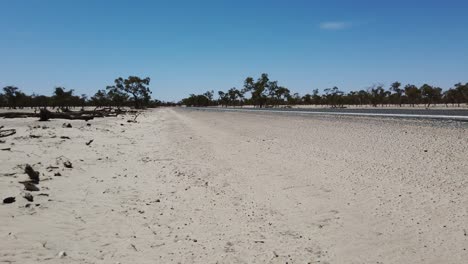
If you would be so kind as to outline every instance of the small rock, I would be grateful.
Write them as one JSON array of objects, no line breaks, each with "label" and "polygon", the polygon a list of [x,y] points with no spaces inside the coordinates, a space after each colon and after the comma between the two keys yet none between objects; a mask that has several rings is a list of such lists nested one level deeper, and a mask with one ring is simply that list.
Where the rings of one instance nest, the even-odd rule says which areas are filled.
[{"label": "small rock", "polygon": [[85,124],[88,126],[91,126],[91,124],[89,123]]},{"label": "small rock", "polygon": [[72,163],[70,161],[66,161],[62,164],[67,168],[73,168]]},{"label": "small rock", "polygon": [[58,253],[58,257],[61,258],[63,258],[67,256],[67,253],[64,251],[62,251]]},{"label": "small rock", "polygon": [[424,150],[424,152],[428,152],[428,150]]},{"label": "small rock", "polygon": [[16,200],[16,198],[14,197],[8,197],[4,199],[3,202],[5,204],[10,204],[15,202]]},{"label": "small rock", "polygon": [[39,191],[40,189],[32,182],[19,182],[22,183],[24,185],[24,189],[28,191]]},{"label": "small rock", "polygon": [[35,184],[39,183],[39,172],[35,171],[31,166],[32,165],[26,164],[25,171],[26,174],[28,175],[32,182],[37,183]]},{"label": "small rock", "polygon": [[72,125],[69,123],[64,123],[62,126],[62,127],[67,128],[72,128]]},{"label": "small rock", "polygon": [[66,136],[62,136],[59,138],[64,139],[70,139],[70,137]]},{"label": "small rock", "polygon": [[156,202],[159,203],[160,201],[160,199],[156,199],[155,203]]},{"label": "small rock", "polygon": [[57,172],[53,175],[56,176],[62,176],[60,172]]},{"label": "small rock", "polygon": [[23,195],[23,199],[24,197],[27,201],[32,202],[33,202],[34,198],[33,197],[30,193],[26,193]]}]

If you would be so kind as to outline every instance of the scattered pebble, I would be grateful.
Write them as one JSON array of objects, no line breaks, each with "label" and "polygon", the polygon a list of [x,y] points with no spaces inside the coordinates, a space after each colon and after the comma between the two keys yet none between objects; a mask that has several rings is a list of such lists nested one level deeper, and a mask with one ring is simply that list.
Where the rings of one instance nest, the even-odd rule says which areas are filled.
[{"label": "scattered pebble", "polygon": [[33,202],[34,199],[32,194],[28,193],[26,193],[23,195],[23,199],[24,197],[27,201],[32,202]]},{"label": "scattered pebble", "polygon": [[73,168],[72,163],[70,161],[66,161],[62,164],[67,168]]}]

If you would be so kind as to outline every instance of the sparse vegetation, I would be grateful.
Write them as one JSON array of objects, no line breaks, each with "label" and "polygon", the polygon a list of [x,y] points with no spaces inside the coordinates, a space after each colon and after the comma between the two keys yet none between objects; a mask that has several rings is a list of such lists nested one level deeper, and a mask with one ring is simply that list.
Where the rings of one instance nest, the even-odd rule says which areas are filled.
[{"label": "sparse vegetation", "polygon": [[76,95],[73,89],[68,90],[64,87],[55,87],[51,96],[33,94],[28,95],[23,92],[16,86],[7,86],[3,88],[3,92],[0,92],[0,107],[12,109],[23,108],[39,108],[43,109],[48,108],[55,109],[62,112],[68,112],[72,108],[90,106],[98,108],[109,107],[115,107],[119,109],[124,106],[129,107],[140,108],[164,106],[172,106],[176,103],[164,102],[154,99],[153,101],[150,96],[151,92],[149,88],[150,78],[140,78],[135,76],[131,76],[126,79],[118,78],[114,81],[114,85],[106,87],[106,89],[99,90],[89,99],[86,94]]},{"label": "sparse vegetation", "polygon": [[218,91],[218,99],[212,99],[213,92],[208,92],[200,95],[192,94],[187,98],[182,99],[179,104],[189,106],[198,106],[202,107],[209,106],[235,106],[252,105],[259,108],[268,107],[274,107],[294,105],[317,105],[326,107],[339,108],[346,105],[357,106],[369,105],[374,107],[381,106],[401,106],[405,105],[409,106],[424,105],[428,107],[435,104],[444,104],[447,106],[460,106],[463,104],[468,104],[468,83],[463,84],[459,83],[450,88],[445,91],[441,88],[425,84],[420,87],[411,84],[407,84],[403,89],[401,82],[394,82],[386,89],[383,84],[372,85],[371,87],[357,91],[351,91],[346,93],[337,87],[326,88],[321,95],[318,89],[313,90],[312,94],[308,93],[301,97],[298,93],[292,93],[288,88],[278,85],[278,81],[270,81],[268,74],[264,73],[255,81],[253,77],[247,77],[244,82],[244,87],[240,90],[234,87],[225,92],[223,91]]}]

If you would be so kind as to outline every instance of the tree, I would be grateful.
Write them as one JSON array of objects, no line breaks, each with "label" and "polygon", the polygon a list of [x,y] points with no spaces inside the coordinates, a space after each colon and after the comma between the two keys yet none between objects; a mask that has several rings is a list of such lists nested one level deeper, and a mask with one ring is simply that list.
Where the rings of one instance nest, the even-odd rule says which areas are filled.
[{"label": "tree", "polygon": [[311,105],[313,104],[312,95],[307,93],[308,94],[305,94],[302,98],[303,103],[306,105]]},{"label": "tree", "polygon": [[8,107],[11,108],[16,109],[17,105],[18,94],[21,93],[17,87],[13,86],[7,86],[3,88],[4,94],[4,96],[6,99]]},{"label": "tree", "polygon": [[218,91],[219,99],[219,104],[220,102],[221,106],[226,106],[226,108],[229,104],[229,95],[226,93],[222,91]]},{"label": "tree", "polygon": [[391,84],[390,90],[394,92],[396,98],[396,102],[401,108],[401,104],[402,106],[401,98],[403,94],[404,90],[399,87],[401,87],[401,83],[399,82],[395,82]]},{"label": "tree", "polygon": [[468,103],[468,83],[464,84],[459,83],[455,84],[456,95],[456,99],[459,105],[461,103],[459,102],[464,102]]},{"label": "tree", "polygon": [[385,98],[388,94],[383,87],[383,85],[379,84],[380,85],[375,85],[369,89],[369,92],[372,105],[375,107],[379,104],[383,104],[381,105],[383,106]]},{"label": "tree", "polygon": [[58,107],[64,111],[68,111],[70,106],[73,106],[80,105],[81,100],[78,96],[74,96],[73,94],[74,90],[72,89],[68,91],[63,87],[56,87],[53,94],[52,98],[54,105]]},{"label": "tree", "polygon": [[254,81],[252,77],[247,77],[244,83],[244,91],[252,92],[251,93],[251,100],[254,105],[259,107],[262,108],[265,104],[267,100],[266,89],[267,89],[270,82],[268,76],[268,74],[264,73],[263,73],[259,79],[255,82]]},{"label": "tree", "polygon": [[149,88],[150,78],[148,77],[144,79],[134,76],[129,76],[127,79],[119,78],[114,81],[115,84],[112,86],[108,86],[107,89],[111,92],[115,94],[125,94],[129,95],[133,97],[134,106],[138,109],[144,107],[144,103],[149,103],[150,95],[152,93]]},{"label": "tree", "polygon": [[343,92],[339,90],[339,88],[335,86],[336,87],[330,88],[328,88],[324,90],[325,94],[325,99],[326,99],[328,104],[335,108],[341,105],[342,101]]},{"label": "tree", "polygon": [[408,98],[409,103],[414,107],[415,103],[417,103],[420,97],[420,90],[414,85],[409,84],[405,86],[405,93]]},{"label": "tree", "polygon": [[312,99],[315,104],[321,104],[322,98],[320,95],[319,90],[317,89],[315,89],[313,90]]},{"label": "tree", "polygon": [[128,102],[129,96],[128,94],[124,92],[119,89],[115,89],[107,87],[106,89],[108,89],[107,95],[105,95],[108,104],[110,104],[114,106],[118,109],[123,106]]},{"label": "tree", "polygon": [[208,91],[203,94],[206,98],[207,97],[210,102],[213,100],[214,92],[213,90],[209,91]]},{"label": "tree", "polygon": [[210,100],[204,95],[198,95],[192,94],[187,98],[185,98],[181,100],[180,104],[188,106],[200,106],[205,107],[210,105]]},{"label": "tree", "polygon": [[433,87],[427,84],[425,84],[420,88],[420,92],[428,107],[433,103],[435,103],[441,98],[442,90],[441,88]]},{"label": "tree", "polygon": [[98,90],[94,96],[92,96],[90,101],[92,105],[96,106],[97,107],[102,107],[110,104],[110,101],[107,94],[105,90]]},{"label": "tree", "polygon": [[280,86],[278,86],[278,82],[277,81],[273,81],[268,83],[268,96],[270,97],[270,101],[273,106],[275,105],[279,105],[285,102],[286,99],[290,97],[290,90],[284,87]]}]

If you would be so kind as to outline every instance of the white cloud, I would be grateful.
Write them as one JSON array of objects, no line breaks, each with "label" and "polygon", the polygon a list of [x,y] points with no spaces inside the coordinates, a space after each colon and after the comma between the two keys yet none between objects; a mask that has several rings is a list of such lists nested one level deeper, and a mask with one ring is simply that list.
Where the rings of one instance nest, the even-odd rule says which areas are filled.
[{"label": "white cloud", "polygon": [[324,22],[320,23],[320,28],[324,30],[341,30],[346,29],[351,27],[351,23],[346,22],[342,22],[336,21],[334,22]]}]

